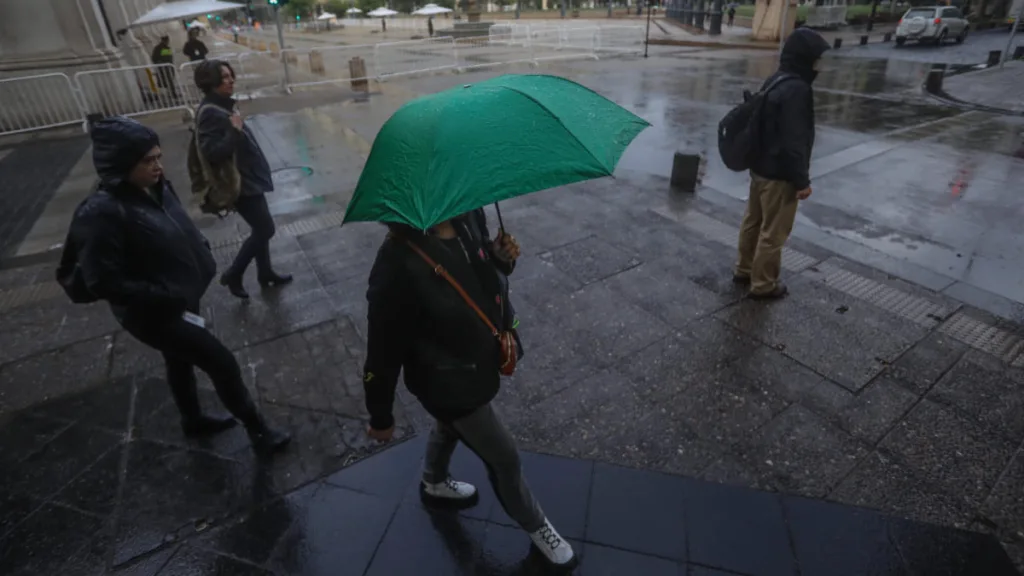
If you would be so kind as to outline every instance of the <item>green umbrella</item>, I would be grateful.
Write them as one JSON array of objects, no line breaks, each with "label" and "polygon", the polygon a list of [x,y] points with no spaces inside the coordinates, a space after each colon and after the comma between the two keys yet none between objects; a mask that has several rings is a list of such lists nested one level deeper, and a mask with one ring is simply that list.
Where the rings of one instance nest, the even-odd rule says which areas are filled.
[{"label": "green umbrella", "polygon": [[649,123],[593,91],[565,78],[540,75],[508,75],[415,99],[402,107],[381,127],[348,208],[343,222],[370,221],[403,223],[424,230],[453,217],[491,203],[566,184],[611,175],[626,147]]}]

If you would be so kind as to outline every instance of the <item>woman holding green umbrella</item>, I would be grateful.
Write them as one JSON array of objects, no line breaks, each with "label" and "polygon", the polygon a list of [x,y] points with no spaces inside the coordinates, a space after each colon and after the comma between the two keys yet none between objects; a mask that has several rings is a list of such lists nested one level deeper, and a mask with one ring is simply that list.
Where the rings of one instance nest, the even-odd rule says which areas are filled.
[{"label": "woman holding green umbrella", "polygon": [[389,442],[393,433],[392,407],[399,373],[404,370],[405,385],[437,421],[428,442],[420,494],[429,505],[472,506],[478,499],[476,487],[450,478],[447,465],[459,441],[484,461],[494,492],[507,514],[528,532],[535,547],[554,565],[567,568],[577,564],[574,552],[546,518],[523,478],[516,445],[490,404],[498,392],[501,374],[510,375],[518,358],[516,324],[508,299],[505,276],[513,272],[520,246],[500,225],[497,240],[491,240],[482,206],[527,193],[611,174],[623,150],[649,124],[608,100],[573,82],[552,76],[506,76],[414,100],[395,113],[379,132],[346,214],[345,221],[379,221],[389,226],[389,234],[379,251],[369,278],[368,344],[364,378],[370,437]]}]

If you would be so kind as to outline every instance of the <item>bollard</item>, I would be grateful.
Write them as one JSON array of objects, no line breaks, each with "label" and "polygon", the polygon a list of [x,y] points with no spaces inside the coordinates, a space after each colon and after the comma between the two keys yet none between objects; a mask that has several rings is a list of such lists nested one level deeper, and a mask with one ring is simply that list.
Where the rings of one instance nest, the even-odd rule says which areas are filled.
[{"label": "bollard", "polygon": [[941,94],[945,69],[945,64],[933,64],[928,73],[925,84],[926,91],[933,94]]},{"label": "bollard", "polygon": [[258,44],[258,51],[263,52],[265,52],[267,49],[266,43],[262,41],[261,40]]},{"label": "bollard", "polygon": [[989,52],[987,61],[986,66],[991,67],[999,65],[1001,58],[1001,50],[994,50]]},{"label": "bollard", "polygon": [[866,35],[862,35],[860,38],[860,45],[863,46],[867,44],[868,42],[868,38],[870,38]]},{"label": "bollard", "polygon": [[887,43],[891,41],[892,39],[892,32],[888,32],[884,34],[884,39],[883,41]]},{"label": "bollard", "polygon": [[842,44],[842,39],[840,38],[835,38],[834,41],[833,45],[833,49],[837,49],[841,48]]},{"label": "bollard", "polygon": [[670,182],[671,186],[675,189],[687,192],[695,192],[700,177],[701,165],[701,156],[697,154],[688,154],[680,152],[676,152],[674,156]]},{"label": "bollard", "polygon": [[1024,45],[1020,45],[1015,48],[1013,55],[1014,60],[1024,59]]},{"label": "bollard", "polygon": [[310,69],[311,72],[317,74],[325,74],[325,70],[323,56],[319,51],[314,49],[310,51],[309,55]]},{"label": "bollard", "polygon": [[365,62],[362,58],[357,56],[350,59],[349,64],[352,91],[368,93],[368,82]]},{"label": "bollard", "polygon": [[271,42],[269,46],[270,51],[273,57],[278,58],[280,55],[280,48],[277,42]]}]

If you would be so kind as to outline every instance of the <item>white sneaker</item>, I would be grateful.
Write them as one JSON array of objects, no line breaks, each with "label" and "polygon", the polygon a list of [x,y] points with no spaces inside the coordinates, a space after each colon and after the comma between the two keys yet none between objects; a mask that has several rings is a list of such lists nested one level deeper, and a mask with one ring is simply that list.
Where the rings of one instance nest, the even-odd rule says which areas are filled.
[{"label": "white sneaker", "polygon": [[577,559],[569,543],[562,538],[547,519],[545,519],[545,525],[540,529],[529,534],[534,545],[544,556],[549,562],[555,565],[568,567],[575,565]]},{"label": "white sneaker", "polygon": [[420,489],[422,500],[431,505],[441,507],[453,507],[460,508],[474,506],[478,501],[478,493],[476,488],[471,484],[454,480],[449,476],[445,481],[436,484],[421,482]]}]

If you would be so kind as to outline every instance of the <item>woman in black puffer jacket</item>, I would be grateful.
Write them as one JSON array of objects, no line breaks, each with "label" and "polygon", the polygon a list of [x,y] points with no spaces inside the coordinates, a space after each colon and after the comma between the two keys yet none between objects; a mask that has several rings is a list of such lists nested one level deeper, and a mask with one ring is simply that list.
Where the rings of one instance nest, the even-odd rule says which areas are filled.
[{"label": "woman in black puffer jacket", "polygon": [[222,402],[245,426],[256,451],[270,453],[288,444],[289,436],[268,426],[247,391],[235,356],[207,328],[199,315],[200,301],[216,272],[216,264],[208,243],[191,220],[162,171],[159,139],[155,132],[133,120],[119,117],[96,121],[91,128],[94,164],[101,181],[97,190],[79,205],[72,220],[57,280],[77,296],[76,301],[106,300],[122,327],[142,343],[164,354],[168,384],[181,415],[185,435],[211,435],[235,425],[234,417],[206,415],[200,410],[194,367],[198,367],[209,375]]}]

